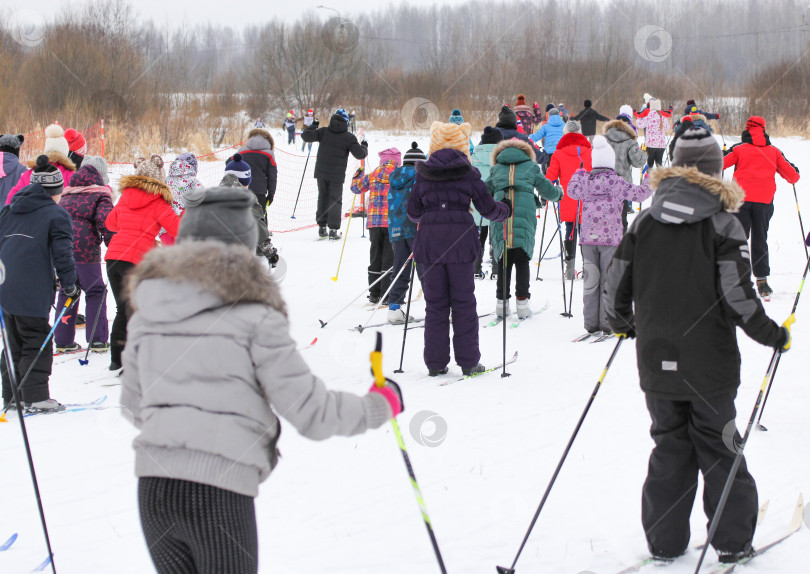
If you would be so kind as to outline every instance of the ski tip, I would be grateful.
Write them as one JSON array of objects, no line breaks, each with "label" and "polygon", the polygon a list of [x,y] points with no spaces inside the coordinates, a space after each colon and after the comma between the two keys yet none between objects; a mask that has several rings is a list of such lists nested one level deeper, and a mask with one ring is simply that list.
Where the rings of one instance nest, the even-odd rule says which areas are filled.
[{"label": "ski tip", "polygon": [[44,570],[51,564],[53,555],[51,554],[39,565],[32,571],[37,572],[39,572]]},{"label": "ski tip", "polygon": [[1,545],[0,546],[0,552],[8,550],[13,544],[16,540],[18,536],[18,534],[17,533],[13,533],[9,539]]},{"label": "ski tip", "polygon": [[310,346],[312,346],[316,344],[318,340],[317,336],[316,338],[315,338],[311,341]]},{"label": "ski tip", "polygon": [[794,513],[791,520],[789,524],[789,530],[798,530],[801,526],[804,519],[804,511],[805,513],[803,494],[799,493]]}]

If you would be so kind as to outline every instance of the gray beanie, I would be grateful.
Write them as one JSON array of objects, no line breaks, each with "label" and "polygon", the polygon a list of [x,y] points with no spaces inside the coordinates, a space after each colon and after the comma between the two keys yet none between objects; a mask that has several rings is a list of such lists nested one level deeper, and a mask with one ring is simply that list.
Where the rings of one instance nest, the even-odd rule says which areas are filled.
[{"label": "gray beanie", "polygon": [[553,115],[560,115],[560,110],[555,107],[553,108],[551,108],[548,112],[549,117]]},{"label": "gray beanie", "polygon": [[256,200],[254,195],[244,188],[226,187],[221,186],[207,189],[199,188],[183,193],[182,200],[185,209],[178,233],[178,242],[189,240],[214,240],[229,244],[241,244],[252,250],[256,247],[258,240],[258,231],[256,222],[251,214],[250,208]]},{"label": "gray beanie", "polygon": [[82,162],[82,167],[91,166],[95,168],[101,176],[105,185],[109,185],[108,168],[107,160],[100,156],[94,156],[86,155]]},{"label": "gray beanie", "polygon": [[722,172],[724,163],[722,150],[713,137],[708,131],[702,128],[694,127],[688,129],[675,141],[672,166],[693,166],[703,173],[714,176],[719,176]]},{"label": "gray beanie", "polygon": [[574,120],[569,120],[565,125],[563,129],[563,134],[574,133],[581,133],[581,126],[579,122]]}]

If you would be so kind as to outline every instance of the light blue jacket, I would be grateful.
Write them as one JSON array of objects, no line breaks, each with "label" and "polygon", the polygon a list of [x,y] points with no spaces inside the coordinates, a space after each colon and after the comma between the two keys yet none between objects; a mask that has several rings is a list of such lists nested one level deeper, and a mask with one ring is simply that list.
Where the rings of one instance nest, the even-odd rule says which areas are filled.
[{"label": "light blue jacket", "polygon": [[560,116],[555,114],[550,117],[547,123],[543,124],[537,132],[529,136],[531,140],[536,143],[543,139],[543,147],[547,154],[551,155],[556,149],[557,144],[563,135],[563,129],[565,124]]}]

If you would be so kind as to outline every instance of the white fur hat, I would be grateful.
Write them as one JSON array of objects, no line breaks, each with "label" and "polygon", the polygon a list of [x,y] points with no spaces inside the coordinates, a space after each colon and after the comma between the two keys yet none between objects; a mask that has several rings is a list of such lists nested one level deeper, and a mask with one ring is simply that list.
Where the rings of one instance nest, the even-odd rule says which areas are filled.
[{"label": "white fur hat", "polygon": [[44,131],[46,138],[45,144],[43,152],[46,154],[53,152],[54,153],[59,153],[65,156],[69,155],[69,146],[64,134],[64,130],[59,124],[50,124]]},{"label": "white fur hat", "polygon": [[619,115],[625,115],[629,117],[629,118],[633,118],[633,110],[631,106],[626,104],[621,106],[619,111]]}]

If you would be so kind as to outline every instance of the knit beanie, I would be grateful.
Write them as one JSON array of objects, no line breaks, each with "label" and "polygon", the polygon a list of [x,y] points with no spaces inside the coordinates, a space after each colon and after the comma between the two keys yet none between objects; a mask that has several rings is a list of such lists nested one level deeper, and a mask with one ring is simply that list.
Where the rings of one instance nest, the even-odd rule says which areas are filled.
[{"label": "knit beanie", "polygon": [[401,152],[396,148],[392,147],[379,152],[380,164],[382,164],[388,161],[394,161],[397,167],[401,164]]},{"label": "knit beanie", "polygon": [[676,140],[673,156],[673,166],[693,166],[703,173],[718,177],[722,174],[723,166],[723,154],[720,147],[710,133],[706,129],[695,127],[690,127]]},{"label": "knit beanie", "polygon": [[496,144],[500,143],[503,139],[503,135],[500,129],[489,126],[486,126],[483,131],[480,141],[480,144]]},{"label": "knit beanie", "polygon": [[563,129],[563,134],[574,133],[581,133],[581,126],[579,122],[574,120],[569,120],[565,125]]},{"label": "knit beanie", "polygon": [[258,240],[258,229],[250,210],[256,199],[250,191],[238,188],[221,186],[207,189],[198,188],[185,192],[182,197],[182,202],[185,209],[180,225],[177,238],[178,242],[193,240],[214,240],[229,244],[241,244],[252,250],[256,247]]},{"label": "knit beanie", "polygon": [[655,98],[651,98],[649,101],[649,107],[651,111],[659,111],[662,109],[661,102],[659,99]]},{"label": "knit beanie", "polygon": [[550,103],[545,107],[545,111],[547,112],[551,109],[555,107],[556,106],[552,103]]},{"label": "knit beanie", "polygon": [[694,99],[689,99],[691,100],[687,100],[686,105],[689,106],[696,106],[696,103]]},{"label": "knit beanie", "polygon": [[45,145],[43,151],[44,154],[53,153],[59,153],[65,156],[69,154],[70,151],[68,143],[64,136],[64,130],[59,124],[50,124],[44,131],[46,138]]},{"label": "knit beanie", "polygon": [[499,112],[497,125],[495,126],[504,129],[510,129],[517,130],[517,116],[513,110],[506,105],[504,105]]},{"label": "knit beanie", "polygon": [[9,153],[19,157],[19,150],[25,139],[23,135],[2,134],[0,137],[0,152]]},{"label": "knit beanie", "polygon": [[234,174],[242,185],[247,186],[251,183],[252,179],[251,168],[249,164],[243,160],[242,154],[236,153],[226,165],[225,174]]},{"label": "knit beanie", "polygon": [[555,107],[556,108],[552,108],[548,111],[549,119],[554,115],[561,115],[559,109]]},{"label": "knit beanie", "polygon": [[626,115],[630,119],[633,115],[633,110],[631,106],[626,104],[621,106],[620,105],[619,115]]},{"label": "knit beanie", "polygon": [[526,105],[525,98],[526,97],[522,94],[519,94],[517,97],[517,104],[515,105]]},{"label": "knit beanie", "polygon": [[184,161],[191,166],[193,171],[193,175],[197,176],[198,166],[198,161],[196,157],[193,153],[189,152],[184,153],[177,156],[176,160]]},{"label": "knit beanie", "polygon": [[75,172],[70,179],[70,187],[80,187],[101,186],[106,185],[102,177],[102,176],[94,166],[83,164],[80,169]]},{"label": "knit beanie", "polygon": [[584,102],[584,107],[586,108],[590,108],[592,107],[592,103],[591,100],[587,99]]},{"label": "knit beanie", "polygon": [[449,118],[449,122],[460,125],[465,122],[459,109],[453,109]]},{"label": "knit beanie", "polygon": [[64,136],[68,144],[69,151],[79,153],[77,154],[83,155],[86,150],[86,140],[80,132],[72,128],[70,128],[64,132]]},{"label": "knit beanie", "polygon": [[418,147],[417,142],[412,142],[411,147],[404,155],[402,162],[403,165],[415,165],[417,162],[424,161],[427,159],[423,151]]},{"label": "knit beanie", "polygon": [[[82,168],[92,166],[100,175],[103,182],[101,185],[109,185],[108,166],[106,159],[100,156],[86,156],[82,162]],[[71,185],[73,182],[73,175],[71,178]]]},{"label": "knit beanie", "polygon": [[344,119],[348,127],[350,123],[350,119],[348,113],[342,108],[338,108],[340,109],[337,109],[334,115],[337,115]]},{"label": "knit beanie", "polygon": [[593,138],[592,144],[591,159],[593,168],[615,168],[615,153],[608,141],[603,135],[598,135]]},{"label": "knit beanie", "polygon": [[165,174],[163,169],[164,163],[162,158],[156,154],[152,154],[148,160],[142,157],[138,158],[134,163],[135,171],[135,175],[151,178],[165,184]]},{"label": "knit beanie", "polygon": [[429,153],[430,155],[439,150],[448,148],[457,150],[465,154],[466,158],[470,158],[469,141],[472,126],[468,123],[459,124],[445,123],[436,121],[431,126],[430,131],[431,139]]},{"label": "knit beanie", "polygon": [[49,159],[47,155],[39,155],[36,160],[36,165],[33,169],[30,179],[30,184],[39,184],[52,196],[56,196],[62,194],[64,186],[63,176],[59,169],[49,163]]}]

